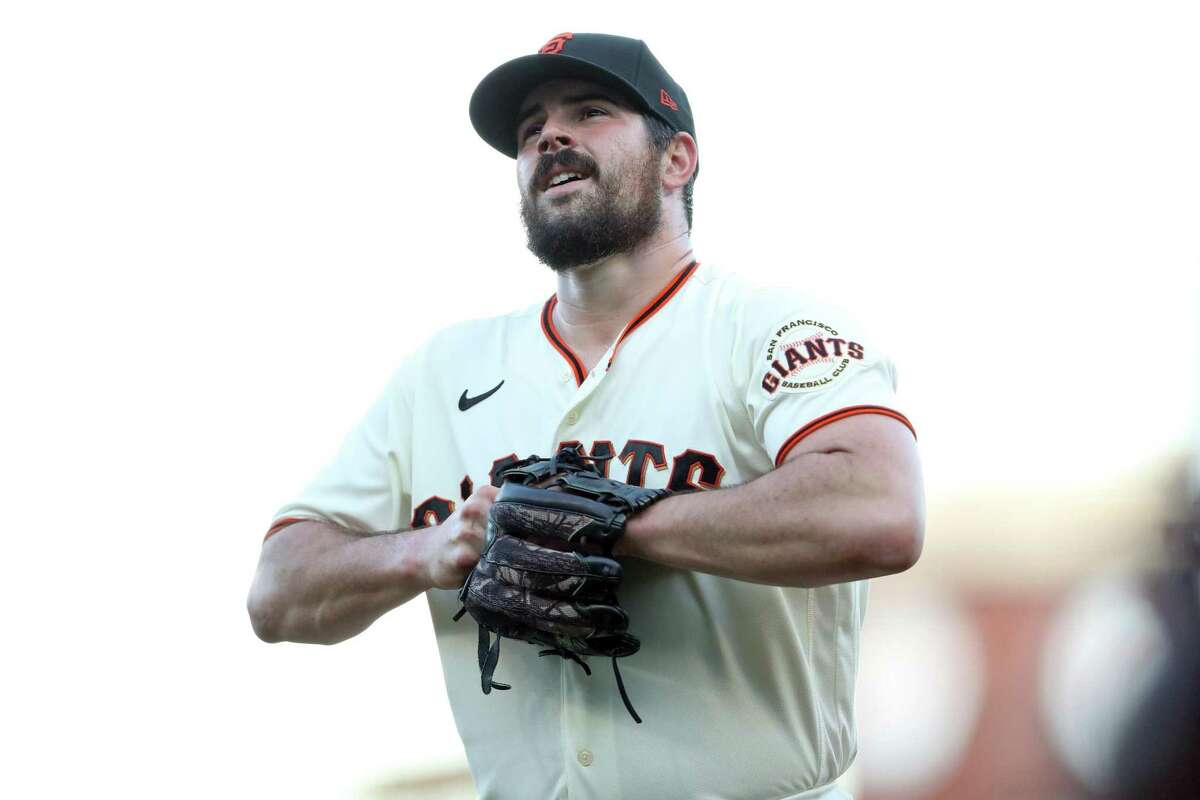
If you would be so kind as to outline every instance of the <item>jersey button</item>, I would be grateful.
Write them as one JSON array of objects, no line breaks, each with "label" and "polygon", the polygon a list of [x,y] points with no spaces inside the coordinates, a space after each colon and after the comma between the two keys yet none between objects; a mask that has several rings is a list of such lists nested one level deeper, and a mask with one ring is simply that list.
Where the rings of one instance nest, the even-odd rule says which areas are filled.
[{"label": "jersey button", "polygon": [[568,426],[573,426],[577,424],[579,420],[579,413],[576,411],[572,411],[567,414],[565,421]]},{"label": "jersey button", "polygon": [[577,754],[577,757],[580,764],[585,767],[589,766],[593,763],[594,757],[591,751],[587,749],[580,749]]}]

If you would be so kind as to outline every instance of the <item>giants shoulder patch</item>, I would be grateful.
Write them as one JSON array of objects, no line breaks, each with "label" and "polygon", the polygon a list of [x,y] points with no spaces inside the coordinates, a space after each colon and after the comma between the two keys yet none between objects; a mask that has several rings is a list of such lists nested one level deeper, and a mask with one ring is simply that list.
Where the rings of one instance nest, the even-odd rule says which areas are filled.
[{"label": "giants shoulder patch", "polygon": [[844,379],[867,362],[870,355],[865,345],[837,326],[819,319],[798,316],[789,318],[773,328],[760,359],[761,370],[758,375],[763,393],[770,398],[782,392],[795,393],[818,391]]}]

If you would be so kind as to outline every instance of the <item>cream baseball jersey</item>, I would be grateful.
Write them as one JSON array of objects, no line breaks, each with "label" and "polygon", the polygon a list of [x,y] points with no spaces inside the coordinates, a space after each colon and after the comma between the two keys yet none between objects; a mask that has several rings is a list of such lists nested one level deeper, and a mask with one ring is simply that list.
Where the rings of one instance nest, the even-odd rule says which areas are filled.
[{"label": "cream baseball jersey", "polygon": [[[845,314],[790,290],[755,288],[733,274],[694,264],[679,272],[629,324],[597,365],[583,364],[555,331],[554,299],[511,315],[459,324],[440,332],[400,366],[386,389],[334,458],[298,498],[278,511],[273,531],[295,519],[325,519],[363,531],[390,531],[439,524],[481,483],[490,481],[510,462],[531,454],[548,455],[565,443],[580,443],[615,478],[654,488],[714,490],[748,482],[775,468],[807,433],[852,414],[883,414],[909,425],[894,403],[894,366]],[[855,582],[810,589],[759,585],[627,558],[619,595],[642,649],[620,663],[625,686],[645,724],[635,724],[622,704],[611,670],[593,669],[590,678],[572,661],[537,657],[537,646],[505,640],[495,679],[512,685],[511,691],[481,693],[476,628],[470,617],[451,621],[460,606],[455,590],[426,591],[451,705],[481,798],[488,800],[699,798],[770,800],[843,796],[833,784],[856,754],[852,699],[867,584]]]}]

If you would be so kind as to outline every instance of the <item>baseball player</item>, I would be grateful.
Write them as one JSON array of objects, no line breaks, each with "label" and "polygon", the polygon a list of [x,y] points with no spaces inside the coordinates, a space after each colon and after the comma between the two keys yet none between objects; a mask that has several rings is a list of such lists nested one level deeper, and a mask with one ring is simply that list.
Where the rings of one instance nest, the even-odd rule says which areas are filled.
[{"label": "baseball player", "polygon": [[[482,799],[773,800],[846,797],[835,783],[856,755],[853,694],[867,579],[908,569],[919,556],[923,535],[923,492],[912,427],[896,406],[894,366],[852,317],[800,290],[755,286],[697,258],[689,242],[692,188],[700,159],[688,96],[641,41],[602,34],[562,33],[536,52],[502,64],[482,80],[469,103],[472,124],[486,142],[515,161],[530,251],[556,272],[557,292],[515,313],[458,324],[435,334],[404,363],[330,464],[277,515],[267,534],[248,603],[255,630],[263,640],[334,643],[356,635],[385,613],[423,593],[429,603],[450,703]],[[626,507],[609,552],[621,568],[620,602],[640,649],[622,660],[623,672],[585,671],[588,656],[545,658],[526,642],[506,645],[503,658],[486,657],[475,625],[460,616],[473,576],[490,551],[488,523],[524,458],[565,450],[596,474],[651,493],[653,502]],[[748,135],[747,152],[769,164],[776,158],[768,143]],[[519,601],[532,593],[508,586]]]}]

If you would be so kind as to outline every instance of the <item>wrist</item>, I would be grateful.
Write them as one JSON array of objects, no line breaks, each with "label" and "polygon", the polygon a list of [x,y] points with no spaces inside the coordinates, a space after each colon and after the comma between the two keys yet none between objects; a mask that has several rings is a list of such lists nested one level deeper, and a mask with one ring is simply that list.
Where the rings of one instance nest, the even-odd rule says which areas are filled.
[{"label": "wrist", "polygon": [[432,546],[432,531],[436,531],[436,526],[400,532],[392,534],[396,539],[395,558],[393,562],[393,568],[400,584],[409,586],[422,591],[434,586],[431,564]]},{"label": "wrist", "polygon": [[626,523],[624,535],[618,540],[613,549],[613,557],[642,557],[645,551],[644,544],[649,538],[653,537],[664,515],[664,509],[674,498],[670,496],[661,499],[639,512],[631,516]]}]

